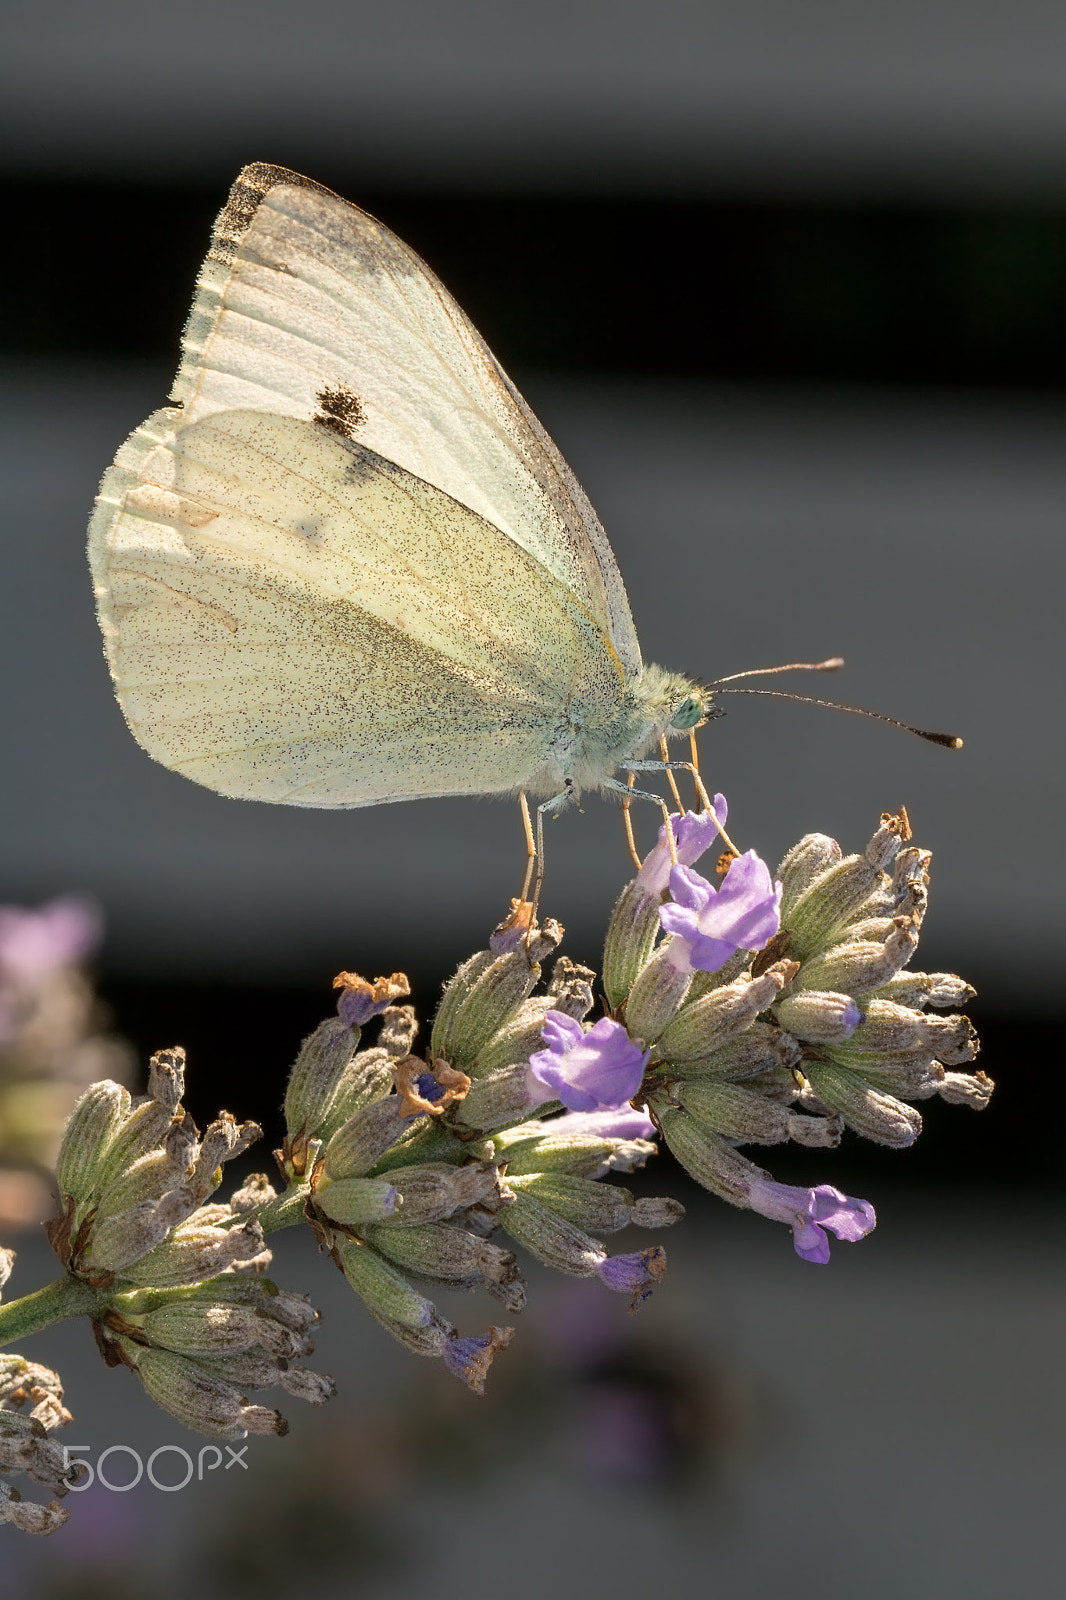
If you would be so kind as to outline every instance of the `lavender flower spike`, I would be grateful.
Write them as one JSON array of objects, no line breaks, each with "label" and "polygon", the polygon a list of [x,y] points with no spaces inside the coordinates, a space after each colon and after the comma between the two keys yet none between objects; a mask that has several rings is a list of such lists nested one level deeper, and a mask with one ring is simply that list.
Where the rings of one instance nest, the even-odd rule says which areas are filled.
[{"label": "lavender flower spike", "polygon": [[673,901],[661,907],[660,918],[663,929],[676,937],[670,949],[674,964],[689,970],[717,971],[738,949],[761,950],[779,930],[782,884],[772,882],[768,868],[753,850],[733,859],[719,890],[684,864],[671,869],[669,882]]},{"label": "lavender flower spike", "polygon": [[796,1253],[806,1260],[819,1264],[828,1263],[830,1252],[827,1228],[841,1241],[856,1242],[872,1231],[876,1224],[875,1210],[868,1201],[847,1196],[832,1186],[824,1184],[808,1189],[780,1184],[766,1176],[752,1182],[748,1198],[752,1209],[765,1217],[790,1223],[793,1228]]},{"label": "lavender flower spike", "polygon": [[642,1051],[629,1038],[625,1028],[609,1018],[601,1018],[586,1034],[578,1021],[558,1011],[548,1010],[541,1032],[548,1048],[529,1056],[531,1076],[571,1110],[585,1112],[616,1109],[625,1105],[639,1088],[650,1052]]},{"label": "lavender flower spike", "polygon": [[[724,828],[728,813],[727,801],[722,794],[715,794],[712,812],[672,814],[670,818],[678,864],[692,867],[720,836],[719,826]],[[636,877],[647,896],[659,895],[667,889],[672,865],[667,841],[666,828],[664,823],[659,830],[659,841],[645,859]]]}]

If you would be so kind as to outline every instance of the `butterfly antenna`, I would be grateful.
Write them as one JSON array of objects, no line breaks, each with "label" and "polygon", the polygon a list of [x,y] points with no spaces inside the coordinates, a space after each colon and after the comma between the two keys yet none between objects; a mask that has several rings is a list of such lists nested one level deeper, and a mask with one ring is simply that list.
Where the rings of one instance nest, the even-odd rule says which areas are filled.
[{"label": "butterfly antenna", "polygon": [[822,671],[835,671],[844,666],[844,657],[834,657],[817,663],[795,663],[760,669],[752,669],[715,680],[706,686],[713,691],[721,685],[731,683],[740,679],[758,676],[762,676],[797,670]]},{"label": "butterfly antenna", "polygon": [[[724,693],[741,693],[779,698],[863,716],[894,726],[928,741],[950,749],[959,749],[963,747],[963,739],[958,736],[923,729],[891,716],[854,705],[772,689],[744,688],[720,688],[717,684],[708,686],[714,691]],[[723,679],[719,683],[726,684],[731,680]],[[749,674],[737,674],[738,678]]]}]

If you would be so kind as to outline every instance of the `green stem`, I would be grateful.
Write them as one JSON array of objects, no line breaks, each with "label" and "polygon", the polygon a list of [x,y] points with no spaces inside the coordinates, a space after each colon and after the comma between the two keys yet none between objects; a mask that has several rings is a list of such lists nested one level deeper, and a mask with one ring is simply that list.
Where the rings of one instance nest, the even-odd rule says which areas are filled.
[{"label": "green stem", "polygon": [[282,1194],[258,1211],[257,1216],[265,1235],[306,1221],[305,1204],[310,1192],[309,1185],[304,1182],[292,1185]]},{"label": "green stem", "polygon": [[22,1298],[0,1304],[0,1347],[33,1334],[61,1320],[92,1313],[108,1302],[108,1292],[88,1285],[68,1275]]}]

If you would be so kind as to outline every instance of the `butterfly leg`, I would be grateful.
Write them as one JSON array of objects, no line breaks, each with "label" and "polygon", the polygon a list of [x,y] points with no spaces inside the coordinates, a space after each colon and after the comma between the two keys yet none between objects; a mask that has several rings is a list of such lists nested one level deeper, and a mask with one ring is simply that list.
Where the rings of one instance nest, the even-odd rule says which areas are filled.
[{"label": "butterfly leg", "polygon": [[[631,799],[627,798],[623,803],[623,817],[628,849],[631,857],[639,872],[642,863],[635,842],[631,811]],[[628,790],[632,791],[635,779],[635,775],[631,772],[627,781]]]},{"label": "butterfly leg", "polygon": [[680,813],[684,814],[685,808],[669,760],[669,753],[667,741],[664,735],[660,740],[660,748],[662,760],[666,767],[666,773],[669,785]]},{"label": "butterfly leg", "polygon": [[527,858],[523,882],[519,897],[519,904],[524,903],[527,898],[537,857],[537,849],[534,840],[529,807],[525,791],[519,791],[519,802],[527,851]]},{"label": "butterfly leg", "polygon": [[557,815],[577,802],[573,779],[565,779],[566,787],[556,796],[537,807],[536,852],[536,872],[533,891],[530,925],[534,926],[545,869],[544,836],[544,815]]},{"label": "butterfly leg", "polygon": [[[646,760],[626,762],[622,764],[623,770],[632,773],[638,770],[668,771],[672,770],[687,770],[692,774],[704,810],[713,813],[713,805],[696,767],[692,762]],[[739,851],[722,825],[718,823],[718,831],[728,848],[739,855]],[[607,787],[624,788],[621,784],[612,782]],[[655,798],[661,806],[666,804],[659,797],[645,796],[649,798]],[[631,792],[639,794],[640,790]]]},{"label": "butterfly leg", "polygon": [[[670,845],[672,859],[675,858],[673,832],[670,826],[670,812],[666,801],[660,796],[649,791],[636,790],[633,786],[632,770],[628,783],[624,784],[613,778],[604,779],[603,788],[610,793],[617,793],[623,797],[623,806],[627,813],[632,798],[639,798],[647,800],[659,806],[662,811]],[[626,764],[627,770],[649,766],[658,769],[659,763],[636,763]],[[633,846],[632,852],[639,869],[640,861]]]}]

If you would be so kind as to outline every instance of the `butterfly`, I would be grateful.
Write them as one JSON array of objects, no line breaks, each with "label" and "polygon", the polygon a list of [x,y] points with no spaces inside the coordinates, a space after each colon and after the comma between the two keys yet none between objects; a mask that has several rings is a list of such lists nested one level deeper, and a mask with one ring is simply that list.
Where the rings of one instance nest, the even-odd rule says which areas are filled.
[{"label": "butterfly", "polygon": [[558,811],[587,789],[632,793],[615,773],[639,768],[650,750],[714,714],[715,688],[643,662],[625,590],[605,532],[572,471],[477,332],[426,264],[379,222],[318,184],[279,167],[255,163],[241,171],[217,220],[186,328],[171,402],[134,431],[103,478],[90,525],[89,556],[105,649],[121,708],[136,739],[160,763],[229,797],[339,809],[428,796],[531,793]]}]

